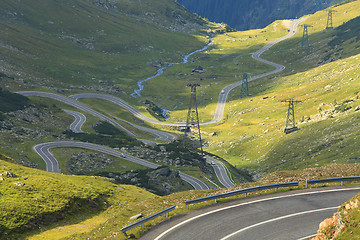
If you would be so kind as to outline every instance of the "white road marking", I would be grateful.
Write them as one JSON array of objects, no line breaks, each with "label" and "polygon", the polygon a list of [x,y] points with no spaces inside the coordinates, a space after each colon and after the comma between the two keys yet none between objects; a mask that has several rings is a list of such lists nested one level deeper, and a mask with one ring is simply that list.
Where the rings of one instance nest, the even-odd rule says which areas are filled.
[{"label": "white road marking", "polygon": [[241,229],[226,236],[220,239],[221,240],[226,240],[230,238],[235,236],[240,233],[255,227],[269,223],[293,217],[306,214],[324,211],[336,209],[340,207],[341,206],[335,206],[337,207],[333,207],[318,209],[312,210],[296,213],[283,216],[271,219],[255,224]]},{"label": "white road marking", "polygon": [[307,236],[296,240],[307,240],[316,236],[317,236],[317,234],[312,234],[314,235]]},{"label": "white road marking", "polygon": [[276,197],[272,197],[264,199],[256,200],[248,202],[230,206],[218,209],[205,213],[199,215],[186,220],[168,229],[162,233],[157,237],[153,240],[158,240],[160,239],[170,232],[190,222],[202,217],[215,213],[237,207],[242,206],[248,205],[261,202],[279,199],[299,196],[316,194],[332,192],[344,191],[355,190],[360,190],[360,187],[356,188],[338,189],[327,190],[312,192],[299,193]]}]

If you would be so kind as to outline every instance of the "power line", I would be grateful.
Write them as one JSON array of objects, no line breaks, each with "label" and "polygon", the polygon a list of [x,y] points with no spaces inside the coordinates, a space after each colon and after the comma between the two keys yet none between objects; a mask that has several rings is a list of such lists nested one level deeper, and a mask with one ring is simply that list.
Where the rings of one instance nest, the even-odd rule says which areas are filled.
[{"label": "power line", "polygon": [[187,116],[186,127],[184,133],[184,137],[183,142],[184,148],[200,149],[201,153],[202,156],[203,154],[203,150],[199,121],[197,105],[196,94],[196,88],[200,86],[197,82],[193,84],[189,84],[186,86],[191,87],[191,94],[188,112]]},{"label": "power line", "polygon": [[284,102],[289,103],[288,107],[288,111],[287,115],[286,124],[284,131],[286,134],[290,133],[294,131],[296,131],[299,129],[296,127],[295,118],[294,103],[299,103],[302,101],[297,101],[293,99],[288,99],[290,100],[285,100],[281,101]]}]

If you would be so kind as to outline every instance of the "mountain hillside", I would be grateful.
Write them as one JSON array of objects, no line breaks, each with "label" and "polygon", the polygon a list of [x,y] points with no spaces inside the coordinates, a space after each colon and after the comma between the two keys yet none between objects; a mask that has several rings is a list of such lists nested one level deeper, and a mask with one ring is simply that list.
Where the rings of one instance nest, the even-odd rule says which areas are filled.
[{"label": "mountain hillside", "polygon": [[0,1],[0,24],[1,28],[0,41],[0,72],[16,79],[2,84],[14,89],[46,86],[54,89],[71,87],[75,88],[102,89],[110,91],[124,93],[131,92],[136,85],[136,81],[147,77],[156,72],[156,67],[166,63],[179,61],[181,56],[199,48],[205,44],[205,40],[192,35],[198,35],[206,22],[187,11],[180,5],[170,0],[157,0],[136,2],[125,0],[108,1],[92,0],[61,1],[49,0],[31,0],[27,1]]},{"label": "mountain hillside", "polygon": [[328,1],[310,0],[232,0],[223,1],[221,0],[178,0],[179,3],[183,5],[191,11],[196,13],[201,16],[207,18],[212,21],[219,22],[224,22],[238,30],[244,30],[264,27],[276,20],[283,19],[291,19],[300,17],[304,15],[313,13],[319,10],[326,8],[332,4],[341,1],[339,0]]}]

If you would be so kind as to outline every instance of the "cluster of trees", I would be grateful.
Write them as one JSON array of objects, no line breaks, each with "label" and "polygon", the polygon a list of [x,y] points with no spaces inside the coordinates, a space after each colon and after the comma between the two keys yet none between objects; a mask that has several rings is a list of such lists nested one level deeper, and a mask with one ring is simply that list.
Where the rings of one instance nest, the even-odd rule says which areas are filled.
[{"label": "cluster of trees", "polygon": [[185,6],[188,10],[208,19],[215,22],[223,22],[238,30],[244,30],[264,27],[276,20],[283,19],[291,19],[315,12],[337,2],[341,2],[341,0],[225,0],[177,0],[179,4]]}]

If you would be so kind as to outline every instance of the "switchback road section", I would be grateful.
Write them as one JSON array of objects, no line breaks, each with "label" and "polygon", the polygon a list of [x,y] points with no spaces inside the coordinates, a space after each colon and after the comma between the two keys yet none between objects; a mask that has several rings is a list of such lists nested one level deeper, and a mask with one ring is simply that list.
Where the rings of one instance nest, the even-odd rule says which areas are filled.
[{"label": "switchback road section", "polygon": [[[62,141],[64,142],[50,142],[38,144],[33,147],[34,151],[45,161],[46,165],[46,170],[50,172],[54,172],[61,173],[60,168],[58,162],[55,157],[51,152],[50,149],[55,148],[62,148],[66,147],[75,148],[80,148],[92,150],[100,152],[129,161],[147,167],[154,169],[160,167],[160,165],[138,158],[123,153],[107,147],[95,144],[82,142]],[[199,190],[209,189],[209,187],[203,182],[187,174],[180,172],[180,177],[191,185],[196,189]]]},{"label": "switchback road section", "polygon": [[70,130],[74,132],[75,133],[82,133],[83,131],[81,129],[83,125],[86,121],[86,116],[83,114],[78,112],[67,110],[63,110],[67,113],[71,115],[75,118],[74,122],[70,125]]}]

